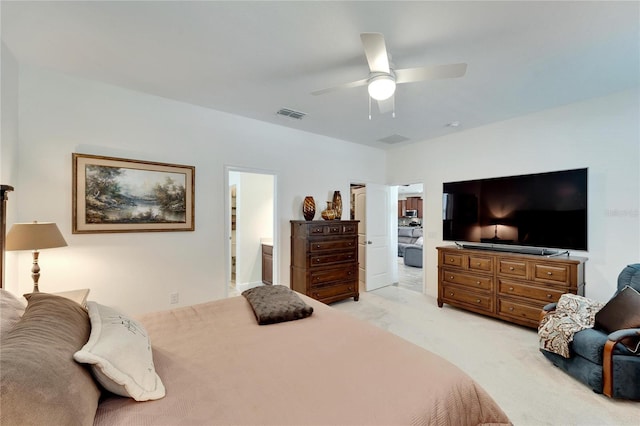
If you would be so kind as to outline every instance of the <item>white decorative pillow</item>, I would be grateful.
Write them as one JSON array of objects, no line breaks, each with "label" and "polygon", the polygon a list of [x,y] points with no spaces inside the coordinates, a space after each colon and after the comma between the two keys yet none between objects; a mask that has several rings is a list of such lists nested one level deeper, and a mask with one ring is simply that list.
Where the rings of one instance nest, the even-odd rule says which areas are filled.
[{"label": "white decorative pillow", "polygon": [[414,244],[417,245],[418,245],[422,246],[423,244],[423,237],[419,237]]},{"label": "white decorative pillow", "polygon": [[91,333],[88,341],[84,347],[74,354],[74,358],[78,363],[92,364],[92,372],[96,380],[107,390],[118,395],[131,397],[137,401],[143,401],[159,399],[165,396],[165,388],[155,370],[152,353],[151,343],[146,331],[140,323],[120,313],[109,307],[88,301],[87,306],[91,324]]},{"label": "white decorative pillow", "polygon": [[22,301],[11,293],[3,289],[0,289],[0,337],[5,335],[20,319],[25,311],[26,305],[26,300],[22,299]]}]

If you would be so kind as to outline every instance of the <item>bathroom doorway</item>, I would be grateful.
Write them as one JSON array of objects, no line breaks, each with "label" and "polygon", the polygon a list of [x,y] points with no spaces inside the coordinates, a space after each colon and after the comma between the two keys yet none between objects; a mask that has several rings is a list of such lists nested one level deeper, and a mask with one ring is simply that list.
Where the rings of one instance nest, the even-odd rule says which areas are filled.
[{"label": "bathroom doorway", "polygon": [[[239,295],[242,291],[262,284],[262,275],[264,266],[270,267],[273,275],[273,282],[277,282],[277,250],[275,246],[276,224],[275,220],[276,214],[276,175],[267,172],[227,167],[226,172],[226,182],[227,218],[226,222],[227,244],[226,253],[227,263],[227,296]],[[272,246],[271,265],[263,265],[263,245]]]}]

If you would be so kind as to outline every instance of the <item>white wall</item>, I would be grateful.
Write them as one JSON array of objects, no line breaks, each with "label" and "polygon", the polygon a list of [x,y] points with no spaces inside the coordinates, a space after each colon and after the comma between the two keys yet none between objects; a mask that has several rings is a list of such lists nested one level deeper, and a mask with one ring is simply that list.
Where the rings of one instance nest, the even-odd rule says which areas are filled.
[{"label": "white wall", "polygon": [[[139,93],[30,66],[21,66],[19,100],[19,175],[15,185],[20,192],[18,221],[56,221],[69,245],[65,248],[43,250],[40,256],[41,273],[40,286],[43,291],[60,291],[82,287],[92,288],[89,298],[134,314],[168,308],[170,291],[179,291],[181,306],[225,297],[225,166],[270,170],[277,175],[277,217],[279,232],[274,238],[279,255],[278,270],[281,284],[289,283],[290,219],[302,219],[301,207],[304,196],[310,194],[320,201],[337,189],[346,194],[354,177],[362,181],[385,182],[385,152],[379,150]],[[72,235],[71,230],[71,152],[192,165],[196,166],[195,203],[195,232],[175,232]],[[30,254],[20,255],[18,293],[31,290]]]},{"label": "white wall", "polygon": [[237,261],[236,286],[242,289],[254,286],[262,282],[262,267],[261,238],[273,239],[273,218],[274,176],[265,174],[247,173],[242,172],[240,176],[240,182],[238,186],[237,209]]},{"label": "white wall", "polygon": [[616,287],[617,275],[626,264],[640,262],[640,130],[637,119],[640,115],[639,94],[636,89],[549,110],[470,130],[462,130],[440,138],[394,149],[388,153],[388,183],[425,181],[425,249],[427,293],[435,296],[437,292],[437,256],[436,247],[443,244],[441,223],[442,187],[443,182],[589,167],[588,216],[588,252],[573,252],[590,258],[586,264],[586,296],[604,301],[610,298]]}]

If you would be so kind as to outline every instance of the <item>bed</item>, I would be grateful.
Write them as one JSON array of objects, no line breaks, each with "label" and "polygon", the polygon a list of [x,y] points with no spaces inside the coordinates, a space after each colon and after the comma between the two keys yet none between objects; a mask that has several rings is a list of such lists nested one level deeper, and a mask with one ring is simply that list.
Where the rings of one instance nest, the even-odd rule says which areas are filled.
[{"label": "bed", "polygon": [[[112,394],[96,384],[88,366],[69,359],[78,348],[94,338],[91,327],[96,325],[78,304],[55,296],[41,294],[30,298],[26,313],[8,332],[13,338],[2,337],[2,421],[27,423],[32,415],[45,420],[47,424],[155,425],[276,424],[281,425],[390,424],[456,425],[511,424],[504,412],[480,386],[458,368],[440,357],[400,338],[307,297],[295,294],[314,311],[308,318],[259,326],[251,305],[241,296],[141,316],[135,319],[146,331],[152,345],[152,367],[163,385],[163,397],[143,402]],[[38,339],[49,339],[57,332],[61,341],[79,335],[60,356],[64,367],[43,366],[49,357],[36,348],[37,360],[31,365],[24,365],[26,343],[15,346],[21,335],[48,328]],[[59,348],[63,344],[38,341],[41,346]],[[48,395],[45,388],[50,385],[63,388]],[[60,375],[66,368],[75,370],[73,374]],[[11,364],[11,347],[18,364]],[[71,407],[66,411],[58,409],[65,403]],[[36,321],[49,321],[48,327]],[[33,376],[29,381],[24,378],[25,374]]]}]

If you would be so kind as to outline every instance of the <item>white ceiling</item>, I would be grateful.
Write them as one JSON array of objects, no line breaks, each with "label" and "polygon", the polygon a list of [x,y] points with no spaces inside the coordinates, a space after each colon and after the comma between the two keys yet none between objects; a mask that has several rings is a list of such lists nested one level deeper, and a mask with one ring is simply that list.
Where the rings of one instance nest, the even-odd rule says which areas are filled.
[{"label": "white ceiling", "polygon": [[[34,64],[136,90],[276,124],[376,147],[390,147],[424,140],[556,106],[639,86],[640,76],[640,2],[479,2],[340,2],[215,2],[211,1],[139,2],[1,2],[2,40],[21,63]],[[382,32],[396,68],[467,62],[468,70],[463,78],[398,85],[396,96],[396,118],[378,114],[374,104],[372,121],[368,119],[368,98],[365,86],[315,97],[309,92],[367,77],[368,69],[359,36],[360,32]],[[308,113],[301,121],[275,115],[283,107]],[[407,137],[409,141],[391,145],[378,140],[389,137]],[[459,127],[446,126],[457,120]]]}]

